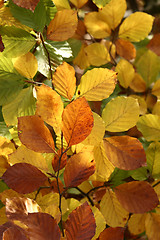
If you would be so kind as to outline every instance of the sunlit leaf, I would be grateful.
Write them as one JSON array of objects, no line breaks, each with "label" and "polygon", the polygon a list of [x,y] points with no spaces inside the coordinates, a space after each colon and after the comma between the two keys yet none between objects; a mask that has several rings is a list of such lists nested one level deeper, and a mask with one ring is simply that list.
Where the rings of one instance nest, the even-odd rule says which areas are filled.
[{"label": "sunlit leaf", "polygon": [[115,167],[126,170],[131,170],[136,169],[142,166],[146,165],[146,159],[145,152],[142,145],[137,138],[133,138],[128,136],[113,136],[115,137],[105,138],[104,141],[104,146],[106,155],[109,160]]},{"label": "sunlit leaf", "polygon": [[115,69],[116,72],[118,72],[118,75],[117,76],[121,86],[125,88],[129,88],[128,87],[132,81],[135,73],[135,71],[132,64],[125,60],[126,59],[121,59],[118,63]]},{"label": "sunlit leaf", "polygon": [[66,234],[67,240],[75,239],[84,240],[90,240],[94,236],[96,227],[94,216],[90,207],[88,203],[86,201],[85,203],[75,209],[69,216],[67,221],[65,225],[66,227]]},{"label": "sunlit leaf", "polygon": [[[68,161],[65,167],[64,174],[64,180],[66,187],[72,187],[80,185],[83,182],[89,178],[95,171],[95,163],[94,159],[93,154],[92,152],[82,152],[84,153],[79,153],[72,156]],[[72,171],[72,175],[71,173]]]},{"label": "sunlit leaf", "polygon": [[50,23],[47,29],[47,38],[53,41],[63,41],[68,39],[72,37],[77,27],[78,21],[77,16],[77,12],[73,10],[69,10],[65,9],[66,10],[58,11],[56,14],[54,18]]},{"label": "sunlit leaf", "polygon": [[136,72],[135,72],[134,76],[129,86],[129,87],[135,91],[136,92],[145,92],[146,88],[146,84],[142,77],[141,76],[141,75]]},{"label": "sunlit leaf", "polygon": [[109,0],[92,0],[96,5],[98,8],[102,8],[103,7],[111,1]]},{"label": "sunlit leaf", "polygon": [[139,131],[143,134],[144,138],[148,141],[159,141],[160,139],[160,116],[151,114],[147,114],[145,115],[140,117],[137,123],[137,127]]},{"label": "sunlit leaf", "polygon": [[145,231],[145,224],[146,214],[133,214],[129,220],[128,222],[128,226],[129,230],[132,234],[137,235]]},{"label": "sunlit leaf", "polygon": [[121,25],[119,31],[119,38],[122,38],[128,40],[132,42],[138,42],[142,40],[146,37],[147,37],[150,32],[151,31],[154,18],[153,16],[143,12],[136,12],[127,17]]},{"label": "sunlit leaf", "polygon": [[93,115],[89,106],[85,98],[83,97],[72,102],[64,109],[62,117],[62,121],[63,125],[62,127],[63,135],[69,146],[80,143],[81,142],[90,134],[93,126]]},{"label": "sunlit leaf", "polygon": [[18,163],[5,170],[7,171],[3,174],[2,178],[9,187],[16,191],[20,193],[28,193],[32,192],[36,190],[42,185],[43,185],[47,178],[42,172],[32,165],[27,163]]},{"label": "sunlit leaf", "polygon": [[156,33],[147,45],[148,50],[149,49],[159,56],[160,56],[160,51],[159,47],[160,43],[160,33],[157,33],[157,35]]},{"label": "sunlit leaf", "polygon": [[137,123],[139,115],[139,105],[137,100],[131,97],[127,97],[119,96],[121,97],[117,97],[109,102],[103,110],[102,115],[102,119],[104,120],[106,129],[108,131],[114,132],[118,132],[125,131],[132,127]]},{"label": "sunlit leaf", "polygon": [[28,10],[34,11],[34,10],[36,6],[40,0],[24,0],[26,1],[20,0],[12,0],[15,4],[23,8],[30,9]]},{"label": "sunlit leaf", "polygon": [[130,42],[124,39],[117,39],[115,43],[116,47],[117,54],[126,59],[127,60],[131,60],[135,58],[136,56],[136,50],[133,44]]},{"label": "sunlit leaf", "polygon": [[112,227],[124,227],[127,221],[129,214],[122,206],[119,202],[115,195],[115,194],[111,189],[107,189],[107,190],[101,201],[100,206],[100,210],[105,218],[107,224]]},{"label": "sunlit leaf", "polygon": [[41,152],[51,153],[54,152],[54,142],[51,134],[49,130],[44,124],[43,120],[39,117],[35,115],[31,116],[21,117],[18,118],[18,129],[19,133],[18,134],[21,141],[25,146],[34,151]]},{"label": "sunlit leaf", "polygon": [[28,53],[19,57],[14,60],[14,68],[23,76],[27,78],[28,78],[32,79],[35,75],[37,73],[38,65],[37,60],[34,55],[30,52],[28,52]]},{"label": "sunlit leaf", "polygon": [[58,66],[53,76],[53,84],[58,92],[60,94],[66,98],[67,98],[71,100],[75,92],[76,86],[75,70],[74,69],[72,66],[65,62],[63,62],[63,64]]},{"label": "sunlit leaf", "polygon": [[87,56],[85,52],[86,44],[82,44],[81,48],[77,56],[73,61],[74,64],[77,65],[82,69],[84,69],[90,66],[90,64]]},{"label": "sunlit leaf", "polygon": [[134,181],[122,184],[121,184],[114,189],[116,195],[118,199],[124,208],[128,211],[134,213],[144,213],[150,211],[156,207],[158,205],[159,201],[156,193],[149,183],[144,181]]},{"label": "sunlit leaf", "polygon": [[44,121],[53,127],[55,132],[57,133],[60,132],[62,120],[63,104],[63,103],[60,96],[56,91],[45,85],[42,85],[41,87],[37,89],[37,97],[36,110],[36,114],[41,117]]},{"label": "sunlit leaf", "polygon": [[70,9],[69,1],[67,0],[54,0],[54,4],[55,4],[58,10],[59,11],[65,9]]},{"label": "sunlit leaf", "polygon": [[146,234],[148,237],[148,239],[153,240],[159,240],[159,236],[160,220],[160,214],[154,213],[150,212],[152,213],[148,213],[146,217],[145,224]]},{"label": "sunlit leaf", "polygon": [[62,151],[62,149],[59,149],[57,153],[57,155],[56,153],[52,161],[52,166],[55,172],[56,172],[61,169],[64,168],[67,162],[67,155],[65,151],[61,157]]},{"label": "sunlit leaf", "polygon": [[70,0],[70,2],[76,6],[78,8],[80,8],[88,2],[88,0]]},{"label": "sunlit leaf", "polygon": [[120,227],[115,227],[117,228],[108,227],[110,228],[106,228],[101,234],[100,233],[99,240],[106,240],[104,239],[108,240],[112,240],[114,239],[119,240],[123,240],[124,238],[124,233],[125,229]]},{"label": "sunlit leaf", "polygon": [[86,72],[82,77],[79,85],[76,92],[76,96],[85,96],[85,98],[89,101],[99,101],[104,99],[105,98],[109,97],[109,96],[113,91],[115,87],[117,74],[113,71],[106,68],[95,68],[91,70]]},{"label": "sunlit leaf", "polygon": [[101,232],[105,229],[106,225],[106,221],[105,221],[104,217],[98,208],[94,206],[93,208],[92,206],[92,209],[96,223],[96,232],[93,238],[92,239],[92,240],[97,239],[97,238]]}]

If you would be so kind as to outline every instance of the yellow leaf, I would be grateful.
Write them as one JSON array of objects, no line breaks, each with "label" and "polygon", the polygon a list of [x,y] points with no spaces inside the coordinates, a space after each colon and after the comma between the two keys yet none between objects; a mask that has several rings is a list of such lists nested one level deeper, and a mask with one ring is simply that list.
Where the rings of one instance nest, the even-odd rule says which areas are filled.
[{"label": "yellow leaf", "polygon": [[53,76],[53,81],[52,81],[54,86],[58,93],[66,98],[70,99],[71,100],[75,92],[76,86],[75,70],[74,69],[72,66],[65,62],[63,62],[63,64],[58,66]]},{"label": "yellow leaf", "polygon": [[126,131],[130,128],[136,125],[139,115],[139,105],[137,100],[131,97],[127,97],[119,96],[121,97],[117,97],[109,102],[103,110],[102,115],[102,119],[104,120],[106,129],[108,131],[115,132],[119,132]]},{"label": "yellow leaf", "polygon": [[86,44],[82,44],[81,48],[77,56],[73,61],[74,64],[79,66],[81,69],[85,69],[90,66],[90,64],[88,58],[88,57],[85,52]]},{"label": "yellow leaf", "polygon": [[70,9],[70,6],[68,0],[55,0],[53,1],[56,6],[58,10],[59,11],[65,9]]},{"label": "yellow leaf", "polygon": [[144,138],[148,141],[159,141],[160,139],[160,116],[155,115],[151,114],[147,114],[145,115],[140,117],[137,123],[137,127],[139,131],[143,134]]},{"label": "yellow leaf", "polygon": [[70,0],[70,2],[76,6],[78,8],[80,8],[88,2],[88,0]]},{"label": "yellow leaf", "polygon": [[145,231],[145,221],[147,214],[133,214],[129,220],[128,223],[128,227],[130,232],[135,235],[139,235],[141,233]]},{"label": "yellow leaf", "polygon": [[5,207],[2,207],[0,210],[0,217],[1,215],[0,220],[0,225],[2,225],[7,222],[8,222],[8,217],[7,219]]},{"label": "yellow leaf", "polygon": [[68,217],[69,214],[76,208],[81,205],[81,202],[73,198],[68,198],[70,199],[66,199],[68,208],[67,209],[66,213],[65,214],[64,213],[62,217],[63,221],[66,221]]},{"label": "yellow leaf", "polygon": [[93,238],[91,239],[93,240],[97,239],[97,238],[101,232],[105,229],[106,225],[106,221],[105,221],[104,217],[98,208],[94,206],[95,207],[91,207],[92,211],[93,212],[96,223],[96,232]]},{"label": "yellow leaf", "polygon": [[43,154],[38,153],[27,148],[23,145],[22,145],[13,153],[9,155],[9,157],[8,162],[12,165],[16,164],[17,163],[28,163],[33,165],[43,171],[48,171],[48,166],[47,166],[45,158],[41,155]]},{"label": "yellow leaf", "polygon": [[49,86],[43,85],[38,89],[37,93],[36,114],[42,118],[43,120],[54,128],[55,133],[60,133],[62,121],[63,103],[60,96],[56,91],[51,89]]},{"label": "yellow leaf", "polygon": [[146,84],[142,77],[141,76],[141,75],[136,72],[135,73],[133,79],[129,86],[130,88],[136,92],[145,92],[146,88]]},{"label": "yellow leaf", "polygon": [[107,224],[112,227],[124,227],[128,219],[129,214],[121,205],[116,197],[114,192],[110,189],[108,189],[102,199],[100,205],[100,210],[103,215],[105,219]]},{"label": "yellow leaf", "polygon": [[145,223],[146,235],[147,235],[149,240],[159,240],[160,232],[159,233],[160,225],[160,214],[154,213],[150,212],[152,213],[148,213],[146,217]]},{"label": "yellow leaf", "polygon": [[98,12],[92,12],[87,14],[86,13],[84,20],[84,22],[88,32],[95,38],[105,38],[109,36],[110,36],[111,32],[111,30],[109,26],[106,21],[103,20]]},{"label": "yellow leaf", "polygon": [[128,60],[122,59],[118,62],[118,63],[115,69],[116,72],[118,72],[118,76],[117,76],[121,86],[125,88],[129,88],[128,87],[132,81],[135,73],[135,71],[132,64],[127,61]]},{"label": "yellow leaf", "polygon": [[86,54],[87,54],[88,60],[90,64],[91,65],[96,66],[100,66],[105,64],[110,61],[110,59],[109,54],[107,49],[103,44],[99,43],[93,43],[89,45],[84,49]]},{"label": "yellow leaf", "polygon": [[115,0],[111,0],[104,8],[100,9],[99,8],[99,12],[101,19],[103,19],[104,22],[108,23],[109,27],[114,30],[119,24],[121,21],[125,13],[127,6],[126,1],[124,0],[119,1]]},{"label": "yellow leaf", "polygon": [[46,207],[44,211],[44,212],[50,214],[55,220],[56,218],[57,223],[60,221],[61,217],[61,215],[58,205],[57,205],[53,203],[52,204]]},{"label": "yellow leaf", "polygon": [[152,28],[153,20],[154,22],[154,17],[146,13],[141,12],[137,12],[132,14],[128,17],[127,17],[121,25],[119,31],[119,38],[122,38],[128,40],[132,42],[138,42],[142,40],[146,37],[147,37],[150,32]]},{"label": "yellow leaf", "polygon": [[82,76],[80,84],[78,87],[76,94],[76,96],[85,96],[85,98],[89,101],[100,101],[110,96],[114,90],[116,82],[117,73],[113,71],[106,68],[95,68],[89,71],[88,71]]},{"label": "yellow leaf", "polygon": [[2,176],[7,169],[8,168],[11,166],[9,165],[6,157],[5,156],[1,156],[0,154],[0,176]]},{"label": "yellow leaf", "polygon": [[158,79],[155,83],[152,89],[152,94],[158,97],[160,97],[160,79]]},{"label": "yellow leaf", "polygon": [[139,104],[140,110],[140,115],[143,115],[147,113],[147,104],[144,98],[140,96],[136,95],[130,95],[130,97],[137,99]]},{"label": "yellow leaf", "polygon": [[72,10],[64,9],[66,10],[58,11],[53,19],[50,23],[47,29],[47,37],[49,40],[56,41],[63,41],[68,39],[72,37],[74,34],[76,30],[78,22],[77,13],[76,11]]},{"label": "yellow leaf", "polygon": [[154,106],[152,111],[152,115],[153,114],[160,116],[160,101],[158,100]]},{"label": "yellow leaf", "polygon": [[8,155],[12,153],[16,150],[14,145],[11,141],[4,137],[0,136],[0,155],[2,156],[6,156],[4,157],[8,158]]},{"label": "yellow leaf", "polygon": [[160,174],[160,160],[159,162],[160,154],[160,143],[158,142],[152,142],[148,148],[146,152],[147,162],[148,169],[150,172],[150,173],[153,177],[154,178],[159,178]]},{"label": "yellow leaf", "polygon": [[14,68],[23,76],[30,79],[34,79],[33,78],[37,72],[38,68],[38,65],[36,57],[30,52],[28,52],[28,53],[19,57],[15,59],[14,60]]}]

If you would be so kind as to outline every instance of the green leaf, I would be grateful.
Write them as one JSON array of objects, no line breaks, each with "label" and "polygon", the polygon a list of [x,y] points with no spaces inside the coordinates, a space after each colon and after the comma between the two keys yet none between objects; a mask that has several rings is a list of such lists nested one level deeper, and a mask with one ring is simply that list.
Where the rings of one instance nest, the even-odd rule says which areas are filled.
[{"label": "green leaf", "polygon": [[32,87],[27,87],[29,88],[22,89],[19,94],[13,101],[6,105],[2,107],[2,111],[4,119],[7,125],[16,125],[17,123],[17,117],[30,115],[34,115],[35,113],[35,99],[33,96],[33,92]]},{"label": "green leaf", "polygon": [[72,49],[69,43],[67,42],[69,41],[64,41],[60,42],[48,40],[44,43],[46,43],[50,44],[50,47],[52,47],[54,51],[54,53],[63,57],[64,58],[68,58],[72,57]]},{"label": "green leaf", "polygon": [[125,179],[129,177],[130,177],[130,171],[123,170],[116,168],[115,169],[113,173],[112,173],[109,182],[110,180],[111,186],[112,188],[113,186],[113,188],[121,184],[125,183]]},{"label": "green leaf", "polygon": [[131,177],[135,180],[143,181],[147,179],[148,178],[148,174],[147,169],[146,167],[141,167],[141,168],[134,170],[130,171]]},{"label": "green leaf", "polygon": [[43,0],[44,5],[46,10],[46,25],[48,26],[50,22],[54,17],[57,11],[57,9],[52,0]]},{"label": "green leaf", "polygon": [[5,122],[0,122],[0,136],[2,136],[10,140],[12,139],[12,137],[9,131],[9,129],[6,125]]},{"label": "green leaf", "polygon": [[70,59],[69,57],[68,61],[72,61],[78,54],[81,48],[82,44],[81,40],[78,40],[76,39],[71,38],[68,40],[67,41],[69,44],[71,48],[72,54],[74,56],[70,56]]},{"label": "green leaf", "polygon": [[4,44],[5,48],[3,52],[1,54],[0,52],[0,57],[3,56],[10,58],[14,58],[24,54],[28,53],[35,44],[36,43],[36,39],[35,38],[31,36],[31,34],[21,29],[15,27],[5,26],[6,27],[1,26],[0,29],[0,33],[2,37],[2,40]]},{"label": "green leaf", "polygon": [[110,0],[92,0],[94,4],[97,4],[95,5],[99,8],[105,7],[104,6],[110,2]]},{"label": "green leaf", "polygon": [[42,32],[46,23],[46,10],[44,5],[43,0],[40,0],[36,7],[34,11],[33,19],[34,23],[34,30],[39,31],[37,32]]}]

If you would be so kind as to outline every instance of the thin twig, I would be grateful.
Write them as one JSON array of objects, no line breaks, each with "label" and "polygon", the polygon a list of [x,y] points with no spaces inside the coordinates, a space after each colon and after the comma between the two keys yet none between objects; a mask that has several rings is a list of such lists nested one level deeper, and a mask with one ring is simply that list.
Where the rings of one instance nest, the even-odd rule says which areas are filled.
[{"label": "thin twig", "polygon": [[111,58],[112,62],[113,60],[113,65],[116,66],[117,66],[117,63],[112,55],[112,53],[111,53],[113,42],[110,46],[109,50],[109,54]]},{"label": "thin twig", "polygon": [[82,195],[83,195],[88,198],[88,201],[92,204],[90,205],[94,206],[94,204],[88,193],[83,192],[79,187],[75,187],[78,191],[82,193]]}]

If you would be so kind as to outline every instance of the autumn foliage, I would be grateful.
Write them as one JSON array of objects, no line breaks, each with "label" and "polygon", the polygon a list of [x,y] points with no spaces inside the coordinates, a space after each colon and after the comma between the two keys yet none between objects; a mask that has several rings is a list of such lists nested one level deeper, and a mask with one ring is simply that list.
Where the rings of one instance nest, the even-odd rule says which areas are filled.
[{"label": "autumn foliage", "polygon": [[155,33],[156,24],[155,17],[142,11],[128,13],[126,0],[80,0],[52,0],[12,0],[4,1],[0,0],[0,177],[0,240],[56,240],[60,239],[73,240],[108,240],[139,239],[160,240],[160,214],[159,206],[160,188],[160,105],[159,101],[160,93],[160,46],[160,31]]}]

